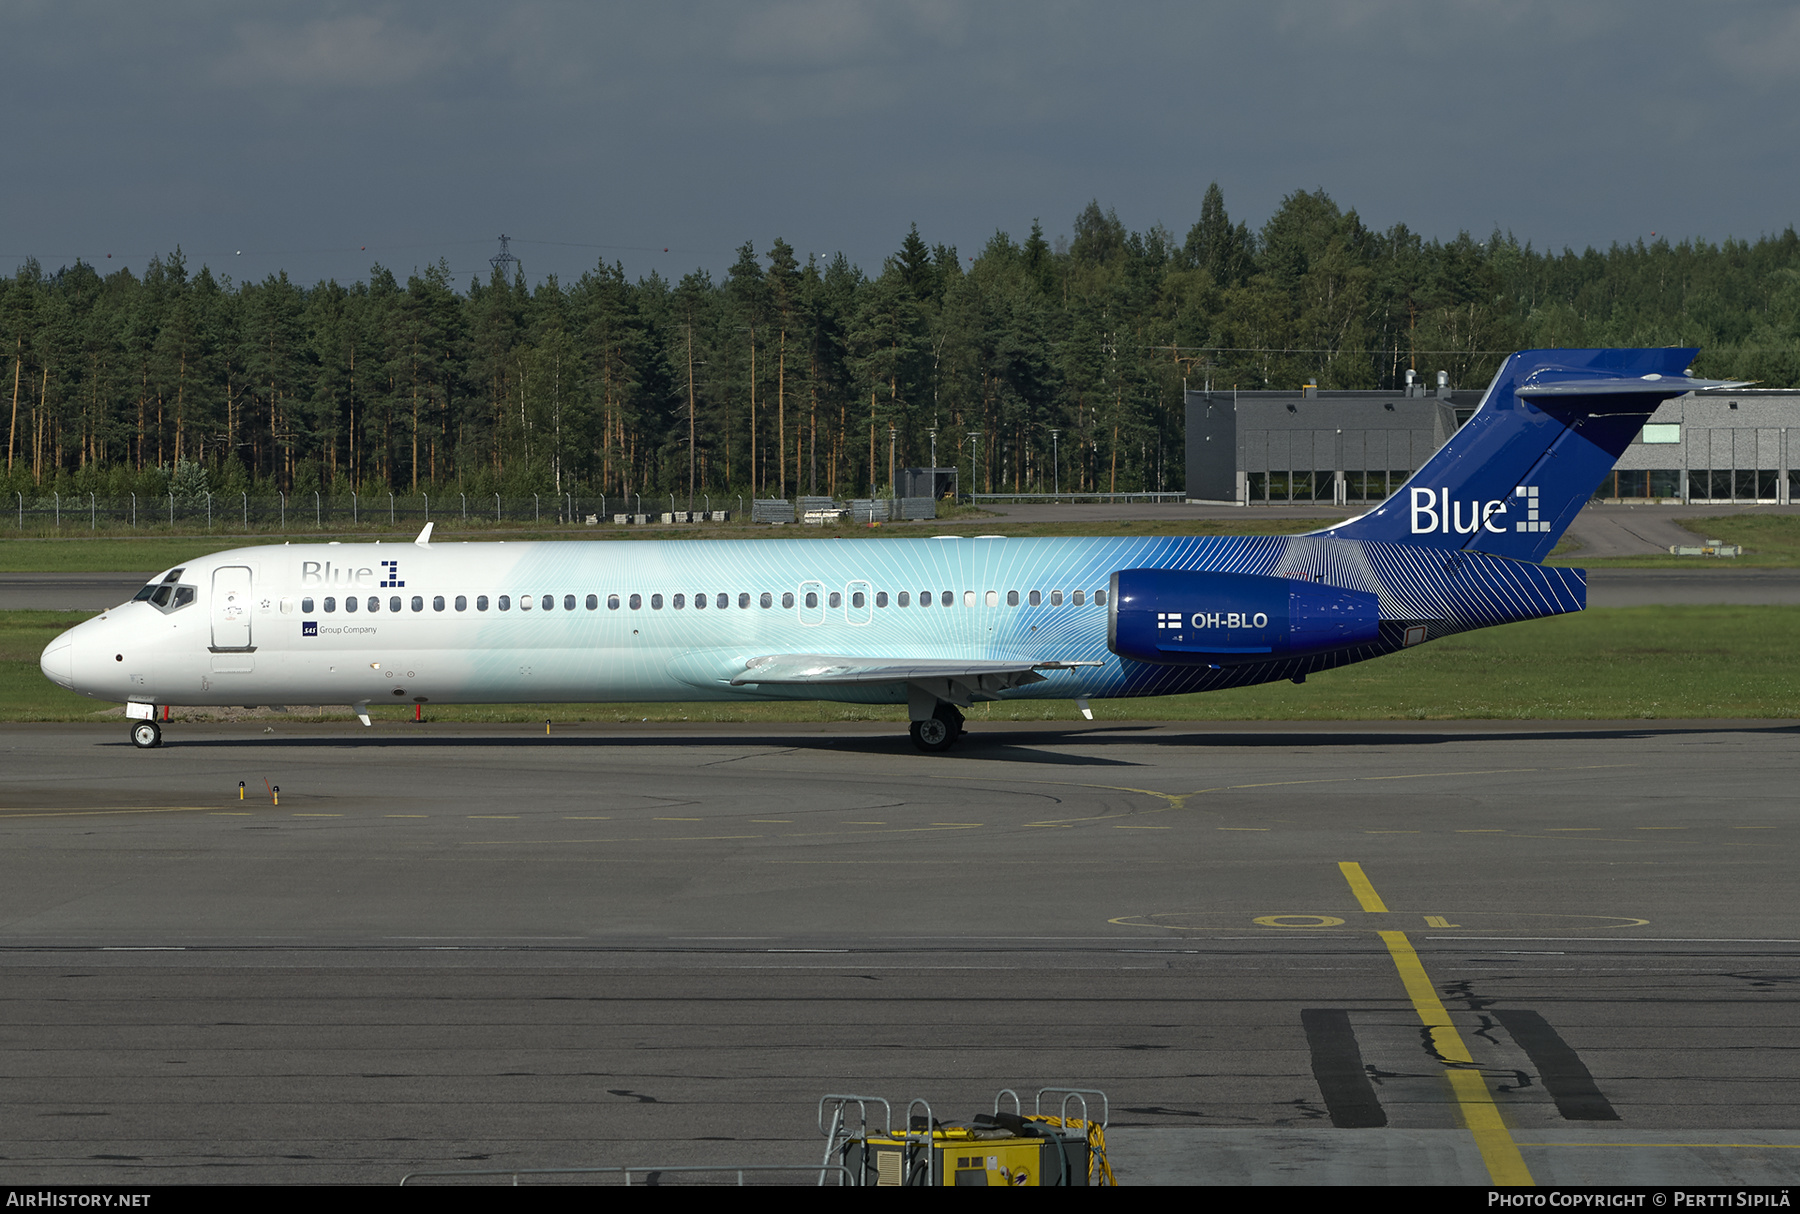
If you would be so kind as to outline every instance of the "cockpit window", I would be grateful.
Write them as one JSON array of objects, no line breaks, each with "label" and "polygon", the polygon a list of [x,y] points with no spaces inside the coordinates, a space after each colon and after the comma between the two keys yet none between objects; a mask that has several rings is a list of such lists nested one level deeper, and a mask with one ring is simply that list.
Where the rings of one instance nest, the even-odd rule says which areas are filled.
[{"label": "cockpit window", "polygon": [[183,607],[194,601],[196,590],[191,587],[179,587],[172,595],[171,588],[178,583],[186,567],[178,567],[158,578],[154,578],[134,595],[132,601],[146,601],[166,612]]},{"label": "cockpit window", "polygon": [[196,601],[197,590],[194,586],[174,584],[172,580],[184,572],[179,569],[159,581],[153,581],[141,589],[134,597],[133,601],[144,601],[165,614],[185,608]]}]

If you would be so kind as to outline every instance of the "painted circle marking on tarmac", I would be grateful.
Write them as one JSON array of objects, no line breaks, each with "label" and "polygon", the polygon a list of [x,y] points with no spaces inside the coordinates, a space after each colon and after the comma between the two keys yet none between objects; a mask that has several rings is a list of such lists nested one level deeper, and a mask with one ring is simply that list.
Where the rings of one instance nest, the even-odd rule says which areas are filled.
[{"label": "painted circle marking on tarmac", "polygon": [[[1444,926],[1427,921],[1426,930],[1454,930],[1459,934],[1499,933],[1503,934],[1635,929],[1649,925],[1647,917],[1567,914],[1536,912],[1479,911],[1436,916],[1448,920]],[[1242,929],[1242,911],[1176,911],[1117,916],[1107,919],[1109,925],[1179,932],[1215,932]],[[1258,927],[1307,928],[1319,930],[1347,925],[1344,918],[1314,914],[1287,914],[1256,917],[1251,922]]]}]

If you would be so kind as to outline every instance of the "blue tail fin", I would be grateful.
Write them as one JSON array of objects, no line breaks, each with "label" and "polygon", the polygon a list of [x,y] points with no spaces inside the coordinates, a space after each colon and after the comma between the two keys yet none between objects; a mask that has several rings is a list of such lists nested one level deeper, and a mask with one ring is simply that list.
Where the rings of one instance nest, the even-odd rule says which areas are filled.
[{"label": "blue tail fin", "polygon": [[1685,371],[1698,350],[1689,348],[1531,350],[1513,354],[1503,363],[1473,417],[1385,503],[1366,515],[1319,533],[1337,537],[1476,551],[1538,563],[1547,554],[1660,402],[1698,388],[1724,386],[1722,381],[1692,380]]}]

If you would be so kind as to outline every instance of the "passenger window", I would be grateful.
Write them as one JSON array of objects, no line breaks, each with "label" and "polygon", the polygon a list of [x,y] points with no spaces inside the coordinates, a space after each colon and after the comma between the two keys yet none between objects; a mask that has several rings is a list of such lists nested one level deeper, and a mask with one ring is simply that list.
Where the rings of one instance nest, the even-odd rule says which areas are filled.
[{"label": "passenger window", "polygon": [[702,610],[706,608],[708,604],[708,597],[706,593],[696,593],[694,596],[694,606],[696,610]]},{"label": "passenger window", "polygon": [[741,592],[738,597],[738,607],[741,609],[748,609],[750,605],[750,596],[748,592]]},{"label": "passenger window", "polygon": [[888,596],[887,592],[877,592],[875,598],[875,606],[879,608],[886,608],[888,605]]},{"label": "passenger window", "polygon": [[489,596],[481,595],[475,599],[476,610],[483,613],[489,609]]},{"label": "passenger window", "polygon": [[772,596],[770,592],[762,592],[759,600],[761,608],[767,609],[771,607],[773,602]]},{"label": "passenger window", "polygon": [[388,610],[395,613],[402,611],[402,601],[399,596],[391,596],[388,605]]},{"label": "passenger window", "polygon": [[1019,593],[1015,590],[1008,590],[1006,598],[1008,607],[1015,607],[1019,606]]},{"label": "passenger window", "polygon": [[301,601],[301,608],[303,613],[309,614],[313,612],[315,608],[314,600],[310,597],[304,597]]},{"label": "passenger window", "polygon": [[454,601],[454,609],[458,612],[466,612],[468,605],[467,596],[457,595]]},{"label": "passenger window", "polygon": [[607,608],[610,610],[618,610],[620,606],[620,596],[616,594],[609,594],[607,598]]},{"label": "passenger window", "polygon": [[496,606],[499,611],[505,612],[511,610],[511,601],[510,596],[504,595],[497,596]]},{"label": "passenger window", "polygon": [[1029,592],[1028,597],[1028,601],[1029,605],[1035,607],[1041,605],[1042,601],[1041,592],[1034,589]]},{"label": "passenger window", "polygon": [[985,606],[990,607],[994,607],[998,606],[999,599],[998,592],[994,590],[989,590],[985,592]]},{"label": "passenger window", "polygon": [[807,608],[817,608],[818,604],[818,596],[816,592],[807,592],[805,596],[804,603]]},{"label": "passenger window", "polygon": [[353,596],[346,596],[344,603],[344,608],[347,613],[355,613],[358,609],[358,600]]},{"label": "passenger window", "polygon": [[676,610],[685,608],[686,596],[678,593],[672,596],[672,608]]},{"label": "passenger window", "polygon": [[[594,594],[588,594],[585,599],[585,608],[589,611],[594,611],[598,609],[598,596]],[[573,605],[571,601],[571,609]]]},{"label": "passenger window", "polygon": [[898,592],[896,601],[898,607],[903,608],[910,606],[910,592],[904,591]]},{"label": "passenger window", "polygon": [[[947,590],[940,593],[940,604],[945,607],[952,607],[955,603],[955,599],[954,592]],[[972,591],[970,593],[970,605],[973,605]]]},{"label": "passenger window", "polygon": [[381,602],[379,596],[368,596],[366,600],[366,608],[370,613],[375,613],[381,611]]},{"label": "passenger window", "polygon": [[1094,594],[1094,601],[1095,605],[1100,606],[1106,605],[1107,599],[1107,592],[1104,590],[1097,590]]},{"label": "passenger window", "polygon": [[663,596],[660,594],[652,594],[650,602],[652,610],[661,610],[663,607]]},{"label": "passenger window", "polygon": [[284,598],[280,600],[280,612],[285,615],[292,614],[294,610],[294,601],[289,598]]},{"label": "passenger window", "polygon": [[830,608],[837,608],[841,606],[842,602],[841,592],[834,592],[829,593],[827,606]]},{"label": "passenger window", "polygon": [[433,610],[436,612],[441,612],[445,610],[446,606],[446,602],[444,597],[440,595],[433,598]]},{"label": "passenger window", "polygon": [[866,598],[864,593],[859,591],[852,594],[851,599],[851,604],[854,609],[860,609],[864,607],[866,602]]},{"label": "passenger window", "polygon": [[919,599],[919,607],[924,608],[932,607],[933,599],[933,592],[928,590],[920,592]]},{"label": "passenger window", "polygon": [[781,600],[781,604],[784,609],[790,609],[794,607],[795,601],[795,595],[791,592],[784,592]]},{"label": "passenger window", "polygon": [[[424,600],[422,596],[412,596],[411,601],[411,610],[416,613],[424,611]],[[437,609],[442,611],[442,598],[437,598]],[[396,599],[395,610],[398,610],[398,604]]]},{"label": "passenger window", "polygon": [[555,609],[555,597],[552,595],[543,595],[541,602],[542,608],[547,611]]},{"label": "passenger window", "polygon": [[1061,606],[1063,602],[1063,592],[1060,590],[1053,590],[1050,595],[1050,602],[1051,606]]},{"label": "passenger window", "polygon": [[718,593],[715,598],[714,606],[718,609],[725,609],[729,607],[730,598],[728,594],[724,593]]},{"label": "passenger window", "polygon": [[1072,599],[1073,605],[1078,606],[1084,605],[1085,601],[1085,592],[1081,590],[1075,590],[1072,595]]},{"label": "passenger window", "polygon": [[335,613],[336,607],[336,597],[328,596],[323,599],[323,610],[327,613]]},{"label": "passenger window", "polygon": [[528,595],[520,595],[518,598],[518,606],[521,611],[528,611],[532,610],[534,605],[532,596]]},{"label": "passenger window", "polygon": [[629,605],[630,609],[635,611],[641,609],[642,605],[642,595],[634,593],[629,596]]}]

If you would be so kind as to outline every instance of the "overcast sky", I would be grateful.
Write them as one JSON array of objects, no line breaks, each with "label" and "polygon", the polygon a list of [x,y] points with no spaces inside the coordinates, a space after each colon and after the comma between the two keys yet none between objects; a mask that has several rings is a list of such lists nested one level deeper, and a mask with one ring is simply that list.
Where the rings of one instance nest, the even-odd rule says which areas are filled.
[{"label": "overcast sky", "polygon": [[0,202],[0,273],[33,255],[50,271],[81,256],[106,271],[175,248],[241,281],[284,268],[299,281],[362,279],[376,260],[403,275],[443,256],[461,284],[486,265],[505,231],[533,280],[620,259],[631,276],[724,270],[746,239],[761,252],[779,235],[804,254],[842,252],[873,273],[915,222],[926,239],[976,253],[997,228],[1023,237],[1035,216],[1054,238],[1092,198],[1138,231],[1160,222],[1180,239],[1216,179],[1232,216],[1258,228],[1288,192],[1321,188],[1378,229],[1401,221],[1432,238],[1507,229],[1541,249],[1666,237],[1755,238],[1795,224],[1800,164],[1800,5],[1769,0],[1369,0],[1143,3],[796,0],[725,3],[98,3],[9,0],[0,10],[0,103],[5,117]]}]

